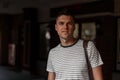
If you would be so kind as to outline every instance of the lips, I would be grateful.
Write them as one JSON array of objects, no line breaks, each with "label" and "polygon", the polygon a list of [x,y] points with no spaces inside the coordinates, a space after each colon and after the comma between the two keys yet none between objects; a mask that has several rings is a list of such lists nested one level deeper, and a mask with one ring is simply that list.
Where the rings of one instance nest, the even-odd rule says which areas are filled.
[{"label": "lips", "polygon": [[61,31],[64,32],[69,32],[67,31]]}]

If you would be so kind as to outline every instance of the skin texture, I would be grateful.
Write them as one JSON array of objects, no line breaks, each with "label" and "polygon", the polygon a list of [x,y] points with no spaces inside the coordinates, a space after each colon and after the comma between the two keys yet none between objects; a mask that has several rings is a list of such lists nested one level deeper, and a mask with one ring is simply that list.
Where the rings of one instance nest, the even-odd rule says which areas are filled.
[{"label": "skin texture", "polygon": [[[61,43],[62,46],[67,46],[71,45],[75,43],[77,39],[76,40],[73,36],[73,34],[75,27],[74,18],[73,20],[72,16],[68,15],[63,15],[59,16],[56,20],[55,29],[57,32],[59,36]],[[103,80],[102,75],[102,68],[103,67],[99,66],[97,67],[96,67],[92,69],[93,71],[94,80]],[[49,72],[48,75],[48,80],[55,80],[55,73],[53,72]]]},{"label": "skin texture", "polygon": [[59,36],[61,43],[63,46],[67,46],[72,44],[75,42],[73,41],[77,41],[73,38],[73,34],[75,27],[73,18],[70,16],[63,15],[61,16],[58,18],[57,18],[55,26],[55,30],[56,30]]}]

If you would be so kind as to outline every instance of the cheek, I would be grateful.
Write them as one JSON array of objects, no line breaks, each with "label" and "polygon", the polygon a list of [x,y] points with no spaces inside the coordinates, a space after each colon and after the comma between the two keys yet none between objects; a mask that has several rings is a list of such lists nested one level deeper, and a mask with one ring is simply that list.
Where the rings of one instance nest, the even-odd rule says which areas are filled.
[{"label": "cheek", "polygon": [[75,29],[76,28],[71,27],[73,28],[70,28],[70,32],[73,33]]},{"label": "cheek", "polygon": [[60,33],[60,30],[57,26],[55,29],[58,34]]}]

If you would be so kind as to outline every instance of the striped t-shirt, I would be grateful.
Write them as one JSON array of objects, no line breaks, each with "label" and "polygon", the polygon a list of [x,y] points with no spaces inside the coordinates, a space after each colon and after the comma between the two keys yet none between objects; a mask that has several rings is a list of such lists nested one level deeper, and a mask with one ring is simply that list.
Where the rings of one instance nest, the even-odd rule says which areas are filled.
[{"label": "striped t-shirt", "polygon": [[[78,40],[74,45],[68,46],[65,47],[60,45],[60,44],[54,48],[50,50],[49,57],[48,55],[47,70],[49,72],[55,72],[56,75],[55,80],[89,80],[88,77],[88,73],[86,60],[84,51],[83,46],[83,40]],[[89,40],[88,45],[87,49],[89,58],[91,65],[93,68],[99,66],[103,64],[102,60],[98,51],[95,46],[93,42],[90,41]]]}]

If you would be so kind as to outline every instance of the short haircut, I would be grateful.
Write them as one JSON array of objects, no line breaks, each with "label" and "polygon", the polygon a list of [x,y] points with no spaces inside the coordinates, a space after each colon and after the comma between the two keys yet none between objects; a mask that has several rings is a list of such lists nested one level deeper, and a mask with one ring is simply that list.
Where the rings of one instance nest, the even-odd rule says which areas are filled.
[{"label": "short haircut", "polygon": [[56,21],[58,17],[62,15],[71,16],[73,19],[75,23],[76,21],[76,20],[74,16],[72,14],[68,9],[61,9],[63,10],[59,11],[56,17]]}]

